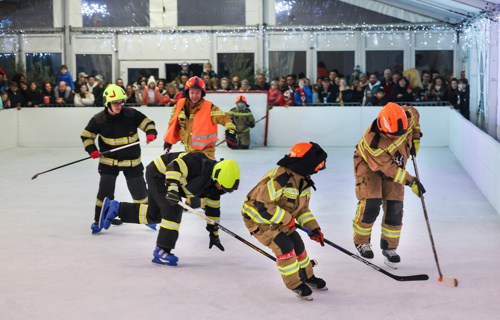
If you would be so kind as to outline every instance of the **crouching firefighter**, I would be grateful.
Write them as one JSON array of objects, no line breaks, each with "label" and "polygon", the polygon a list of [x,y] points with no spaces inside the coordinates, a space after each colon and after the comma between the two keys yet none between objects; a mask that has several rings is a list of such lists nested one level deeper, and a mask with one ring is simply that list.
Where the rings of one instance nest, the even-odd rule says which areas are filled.
[{"label": "crouching firefighter", "polygon": [[313,274],[313,269],[303,242],[295,227],[295,222],[314,233],[311,238],[324,246],[324,238],[319,225],[309,209],[309,201],[312,188],[316,189],[310,176],[325,168],[327,154],[317,143],[296,143],[288,155],[278,161],[278,167],[268,172],[250,192],[247,196],[242,209],[243,220],[250,233],[262,243],[272,249],[277,258],[277,265],[286,287],[294,291],[298,297],[311,300],[312,288],[326,290],[326,282]]},{"label": "crouching firefighter", "polygon": [[[204,198],[206,206],[205,215],[216,223],[220,223],[220,196],[238,189],[240,173],[237,163],[232,159],[218,161],[210,159],[203,153],[169,153],[161,156],[149,164],[146,169],[146,178],[148,185],[149,204],[128,203],[106,200],[100,218],[100,223],[104,229],[108,229],[111,223],[115,217],[120,217],[124,223],[151,224],[160,224],[153,260],[153,264],[173,266],[177,265],[178,258],[171,252],[175,247],[179,234],[179,229],[183,212],[182,208],[178,203],[183,198],[197,196]],[[224,248],[219,239],[217,226],[207,222],[206,229],[209,233],[209,249],[215,246],[224,252]]]}]

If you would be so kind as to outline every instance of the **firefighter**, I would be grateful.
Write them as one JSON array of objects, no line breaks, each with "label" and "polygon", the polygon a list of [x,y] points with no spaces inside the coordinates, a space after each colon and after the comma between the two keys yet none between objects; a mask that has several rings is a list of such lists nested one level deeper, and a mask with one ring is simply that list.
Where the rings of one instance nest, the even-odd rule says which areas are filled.
[{"label": "firefighter", "polygon": [[189,79],[185,89],[187,98],[180,99],[172,110],[169,126],[164,136],[164,149],[170,152],[171,146],[181,140],[185,147],[185,152],[202,152],[206,154],[208,158],[215,159],[215,144],[217,140],[218,124],[225,126],[226,140],[228,147],[233,149],[237,147],[237,143],[235,131],[235,126],[227,113],[222,112],[219,108],[203,98],[205,95],[205,86],[203,82],[200,78],[195,76]]},{"label": "firefighter", "polygon": [[[98,221],[104,198],[114,199],[115,183],[118,175],[121,171],[125,176],[128,188],[135,202],[148,203],[147,191],[143,173],[144,169],[141,159],[141,150],[138,144],[121,150],[104,155],[99,153],[139,141],[138,128],[145,132],[148,144],[156,139],[157,133],[154,122],[135,109],[123,106],[127,97],[123,89],[116,85],[112,84],[103,92],[103,98],[105,102],[105,108],[91,118],[81,136],[82,141],[86,151],[95,159],[99,158],[98,171],[100,175],[100,179],[95,208],[95,222],[90,226],[93,234],[101,231]],[[97,137],[99,144],[99,150],[94,142]],[[114,224],[122,223],[118,220]]]},{"label": "firefighter", "polygon": [[356,215],[353,221],[354,237],[354,243],[361,257],[370,259],[374,257],[370,242],[372,228],[382,206],[384,211],[380,244],[386,265],[396,269],[401,259],[396,252],[399,242],[402,225],[404,192],[404,185],[410,186],[413,192],[419,196],[426,191],[420,182],[404,169],[410,155],[415,156],[419,148],[421,136],[418,111],[414,107],[400,106],[394,103],[388,103],[380,111],[377,118],[365,131],[361,140],[356,146],[354,157],[355,191],[358,201]]},{"label": "firefighter", "polygon": [[250,145],[250,128],[253,128],[255,125],[255,120],[247,102],[246,98],[242,95],[237,97],[236,102],[236,107],[231,109],[229,113],[233,122],[236,127],[236,134],[238,143],[236,148],[244,149],[248,149]]},{"label": "firefighter", "polygon": [[[177,265],[178,258],[170,251],[175,248],[179,233],[179,229],[183,212],[182,208],[178,203],[181,199],[195,195],[205,199],[206,207],[206,216],[215,222],[220,223],[220,198],[223,194],[232,192],[238,188],[240,176],[240,172],[237,163],[230,159],[219,161],[209,159],[204,153],[199,152],[195,153],[170,153],[164,154],[149,164],[146,170],[146,178],[149,189],[149,204],[128,203],[106,200],[99,220],[102,227],[107,230],[115,217],[120,217],[123,222],[146,224],[153,224],[160,223],[160,229],[152,262],[156,264],[173,266]],[[209,233],[209,250],[214,246],[224,251],[218,235],[218,228],[214,225],[207,222],[206,229]]]},{"label": "firefighter", "polygon": [[302,142],[294,145],[288,155],[277,162],[278,167],[268,172],[248,194],[243,205],[242,212],[244,222],[251,234],[256,237],[258,241],[272,249],[277,258],[277,265],[286,287],[294,291],[298,297],[311,300],[312,288],[326,290],[326,282],[322,279],[315,277],[310,261],[303,242],[295,227],[296,222],[303,227],[315,233],[311,238],[324,246],[324,238],[319,225],[309,209],[309,200],[311,192],[311,188],[316,189],[314,183],[311,179],[311,175],[325,168],[327,153],[316,143],[306,143]]}]

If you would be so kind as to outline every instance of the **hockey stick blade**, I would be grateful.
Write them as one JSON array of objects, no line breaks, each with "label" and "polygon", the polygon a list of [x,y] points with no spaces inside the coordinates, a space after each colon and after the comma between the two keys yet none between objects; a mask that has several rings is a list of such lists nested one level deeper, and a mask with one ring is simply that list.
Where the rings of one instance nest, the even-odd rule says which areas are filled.
[{"label": "hockey stick blade", "polygon": [[458,285],[458,280],[454,278],[442,277],[444,278],[439,278],[438,281],[442,282],[446,285],[452,287],[457,287]]}]

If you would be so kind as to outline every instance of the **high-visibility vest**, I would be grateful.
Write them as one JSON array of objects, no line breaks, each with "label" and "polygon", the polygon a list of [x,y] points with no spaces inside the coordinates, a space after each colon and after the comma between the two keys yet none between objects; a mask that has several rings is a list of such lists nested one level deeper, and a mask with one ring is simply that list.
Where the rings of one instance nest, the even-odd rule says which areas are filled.
[{"label": "high-visibility vest", "polygon": [[[191,139],[191,147],[198,150],[202,150],[207,147],[213,144],[217,141],[218,129],[217,124],[212,124],[211,111],[212,103],[206,100],[204,100],[201,107],[194,115]],[[180,140],[179,129],[179,122],[178,115],[183,108],[186,100],[186,97],[178,101],[174,115],[164,136],[164,141],[171,144],[174,144]],[[186,121],[188,121],[187,117]]]}]

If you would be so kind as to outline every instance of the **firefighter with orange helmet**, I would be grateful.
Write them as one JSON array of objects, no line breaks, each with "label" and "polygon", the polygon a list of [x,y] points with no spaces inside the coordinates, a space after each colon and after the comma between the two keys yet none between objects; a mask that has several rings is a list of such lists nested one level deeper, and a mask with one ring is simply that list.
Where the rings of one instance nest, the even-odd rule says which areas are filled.
[{"label": "firefighter with orange helmet", "polygon": [[236,134],[238,143],[236,148],[244,149],[248,149],[250,145],[250,128],[253,128],[255,125],[255,120],[247,102],[246,98],[242,95],[237,97],[236,102],[236,107],[231,109],[229,113],[236,128]]},{"label": "firefighter with orange helmet", "polygon": [[185,152],[203,152],[209,159],[215,159],[215,146],[217,139],[218,125],[224,125],[226,132],[226,141],[229,148],[236,148],[237,144],[235,130],[235,126],[228,114],[223,112],[216,106],[204,99],[205,93],[205,86],[203,82],[200,78],[195,76],[189,79],[185,86],[186,97],[179,100],[176,105],[172,110],[169,126],[164,136],[164,149],[169,151],[174,144],[181,140],[185,147]]},{"label": "firefighter with orange helmet", "polygon": [[312,288],[326,290],[326,282],[322,279],[315,277],[310,261],[303,242],[296,230],[295,222],[314,233],[311,238],[324,246],[324,238],[319,225],[309,208],[309,201],[311,194],[311,188],[316,189],[310,176],[325,168],[327,153],[317,144],[312,142],[308,143],[303,142],[295,144],[289,153],[277,163],[278,167],[268,172],[248,194],[243,205],[242,212],[244,223],[250,232],[258,241],[272,249],[277,258],[276,262],[286,287],[294,291],[298,297],[311,300]]},{"label": "firefighter with orange helmet", "polygon": [[400,261],[400,257],[396,252],[399,242],[402,226],[404,191],[404,185],[410,186],[413,192],[418,196],[426,191],[418,179],[412,176],[405,168],[409,156],[415,156],[419,148],[421,136],[418,111],[412,107],[398,105],[394,103],[388,103],[381,110],[376,120],[367,128],[354,153],[355,190],[358,201],[356,215],[353,221],[354,237],[354,243],[361,257],[370,259],[374,257],[370,242],[372,228],[382,205],[384,212],[380,245],[387,265],[396,269]]}]

